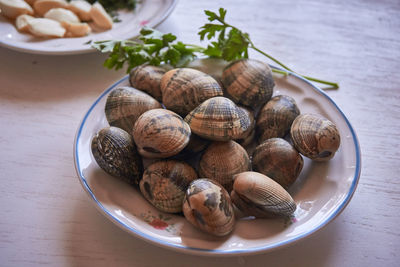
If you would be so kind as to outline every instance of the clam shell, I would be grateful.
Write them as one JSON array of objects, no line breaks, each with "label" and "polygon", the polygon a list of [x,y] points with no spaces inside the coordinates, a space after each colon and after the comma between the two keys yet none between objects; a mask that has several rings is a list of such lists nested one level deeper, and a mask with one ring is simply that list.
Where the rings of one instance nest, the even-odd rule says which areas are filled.
[{"label": "clam shell", "polygon": [[271,69],[268,65],[258,60],[246,59],[240,59],[229,64],[224,70],[222,76],[222,82],[227,93],[234,102],[240,104],[254,108],[260,106],[266,102],[271,98],[273,92],[274,82]]},{"label": "clam shell", "polygon": [[92,154],[98,165],[105,171],[111,175],[119,178],[131,184],[137,185],[142,176],[143,167],[142,164],[142,160],[136,149],[132,136],[122,129],[115,127],[107,127],[102,129],[92,138],[91,145]]},{"label": "clam shell", "polygon": [[139,90],[144,91],[159,101],[162,101],[162,95],[160,85],[162,76],[165,74],[166,70],[160,67],[148,65],[141,65],[136,67],[131,70],[129,75],[129,79],[131,86]]},{"label": "clam shell", "polygon": [[209,75],[197,70],[188,68],[181,68],[168,71],[161,79],[161,89],[163,97],[163,103],[167,109],[171,110],[183,116],[187,115],[191,111],[204,101],[210,98],[223,95],[223,91],[218,82]]},{"label": "clam shell", "polygon": [[246,113],[250,120],[250,125],[246,131],[238,138],[235,139],[236,142],[243,146],[247,146],[248,145],[253,141],[255,133],[254,131],[255,125],[255,119],[254,112],[248,108],[242,106],[238,106],[238,108],[242,110]]},{"label": "clam shell", "polygon": [[295,100],[292,97],[284,95],[279,95],[272,98],[263,106],[258,115],[256,124],[257,132],[259,139],[260,143],[267,139],[276,137],[283,138],[290,130],[290,128],[294,120],[300,113],[300,111],[296,104]]},{"label": "clam shell", "polygon": [[139,116],[148,110],[157,108],[161,108],[161,104],[155,99],[146,93],[138,90],[131,87],[119,87],[111,92],[108,96],[106,102],[105,109],[105,113],[108,123],[112,126],[118,127],[126,131],[131,134],[132,132],[133,126]]},{"label": "clam shell", "polygon": [[189,125],[177,114],[171,111],[163,109],[153,109],[144,113],[139,117],[134,126],[133,137],[138,149],[138,151],[142,156],[150,158],[166,158],[178,154],[188,144],[191,133]]},{"label": "clam shell", "polygon": [[187,163],[175,160],[162,160],[153,163],[146,168],[143,174],[143,178],[140,182],[140,190],[145,198],[160,211],[171,213],[181,212],[186,189],[187,189],[191,181],[197,179],[197,175],[194,169],[189,165]]},{"label": "clam shell", "polygon": [[253,170],[261,173],[273,179],[283,187],[286,188],[293,184],[299,175],[303,167],[303,159],[296,149],[289,143],[285,140],[280,138],[272,138],[263,142],[263,143],[256,147],[252,157],[252,162]]},{"label": "clam shell", "polygon": [[300,153],[309,158],[316,161],[326,161],[332,158],[340,145],[340,134],[335,124],[331,121],[314,114],[304,114],[298,116],[294,121],[291,127],[290,133],[294,146]]},{"label": "clam shell", "polygon": [[[288,192],[281,186],[269,177],[257,172],[244,172],[236,175],[234,178],[233,190],[231,193],[233,203],[244,213],[250,216],[264,217],[285,216],[289,216],[293,214],[296,209],[296,204]],[[258,211],[255,214],[254,211]]]},{"label": "clam shell", "polygon": [[239,108],[230,100],[224,97],[214,97],[205,101],[188,114],[185,118],[185,120],[190,126],[192,131],[196,134],[204,138],[217,141],[226,141],[237,138],[240,138],[243,134],[250,126],[251,122],[247,114],[243,110]]},{"label": "clam shell", "polygon": [[183,212],[186,219],[197,228],[201,230],[217,236],[223,236],[228,234],[234,229],[235,217],[232,204],[228,193],[222,186],[211,180],[202,178],[193,181],[189,186],[186,192],[183,207]]},{"label": "clam shell", "polygon": [[222,185],[229,193],[232,190],[233,182],[233,175],[242,172],[251,170],[251,163],[248,155],[245,149],[240,145],[234,141],[228,141],[226,142],[214,142],[206,149],[201,158],[199,164],[199,173],[200,177],[206,177],[215,181]]}]

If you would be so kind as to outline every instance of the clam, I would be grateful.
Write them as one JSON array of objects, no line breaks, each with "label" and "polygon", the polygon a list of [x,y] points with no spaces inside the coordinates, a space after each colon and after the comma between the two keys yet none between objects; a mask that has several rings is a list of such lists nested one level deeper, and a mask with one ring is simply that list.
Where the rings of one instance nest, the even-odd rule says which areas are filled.
[{"label": "clam", "polygon": [[340,145],[340,134],[335,124],[329,120],[314,114],[304,114],[298,116],[294,121],[291,127],[290,133],[294,146],[300,153],[309,158],[316,161],[326,161],[332,158]]},{"label": "clam", "polygon": [[161,79],[166,72],[164,68],[148,65],[141,65],[136,67],[131,70],[129,75],[129,79],[131,86],[139,90],[144,91],[159,101],[162,101],[162,95],[160,87]]},{"label": "clam", "polygon": [[266,102],[271,98],[273,92],[274,82],[271,69],[268,65],[260,61],[249,59],[240,59],[229,64],[224,70],[222,76],[222,82],[227,93],[235,103],[240,104],[254,108],[260,106]]},{"label": "clam", "polygon": [[248,128],[239,138],[235,138],[235,141],[244,147],[248,146],[254,139],[255,135],[255,130],[254,132],[255,125],[255,121],[254,112],[251,110],[242,106],[238,106],[238,108],[243,110],[246,113],[250,120],[250,125]]},{"label": "clam", "polygon": [[281,185],[282,187],[287,188],[295,182],[301,171],[303,166],[303,159],[296,149],[289,143],[285,140],[280,138],[272,138],[263,142],[263,143],[256,147],[252,157],[252,162],[253,170],[261,173],[271,178]]},{"label": "clam", "polygon": [[197,70],[188,68],[179,68],[168,71],[162,78],[161,83],[162,101],[166,108],[171,110],[183,116],[187,115],[191,111],[204,101],[210,98],[223,95],[223,91],[217,81],[209,75]]},{"label": "clam", "polygon": [[296,204],[288,192],[281,186],[269,177],[257,172],[245,172],[235,175],[234,179],[233,190],[231,193],[231,198],[236,207],[248,216],[263,217],[289,216],[293,214],[296,209]]},{"label": "clam", "polygon": [[201,230],[217,236],[223,236],[228,234],[233,230],[235,219],[233,208],[229,195],[223,187],[217,183],[208,179],[202,178],[193,181],[189,186],[186,192],[182,209],[185,217],[192,225]]},{"label": "clam", "polygon": [[122,129],[115,127],[107,127],[102,129],[92,138],[91,149],[95,160],[102,169],[111,175],[119,178],[131,184],[138,185],[142,175],[142,160],[137,151],[132,136]]},{"label": "clam", "polygon": [[163,109],[152,109],[142,114],[137,120],[134,126],[133,137],[139,152],[142,156],[150,158],[166,158],[177,154],[188,144],[191,133],[189,125],[177,114],[171,111]]},{"label": "clam", "polygon": [[241,109],[236,106],[230,99],[223,97],[214,97],[205,101],[193,110],[185,117],[185,121],[189,124],[192,131],[196,134],[204,138],[217,141],[227,141],[233,139],[240,138],[243,134],[250,127],[251,123],[249,116]]},{"label": "clam", "polygon": [[129,133],[132,134],[134,124],[141,114],[151,109],[161,108],[161,104],[155,99],[146,93],[131,87],[119,87],[111,92],[108,96],[106,101],[105,108],[105,113],[107,120],[111,126],[119,127],[119,128],[123,129]]},{"label": "clam", "polygon": [[279,95],[272,98],[263,106],[258,115],[256,125],[260,143],[265,140],[276,137],[282,138],[289,132],[291,125],[294,120],[300,113],[295,101],[292,97],[284,95]]},{"label": "clam", "polygon": [[187,163],[175,160],[160,160],[148,166],[144,171],[142,180],[140,182],[140,190],[145,198],[160,211],[171,213],[181,212],[186,189],[193,180],[197,179],[197,175],[194,169],[189,165]]},{"label": "clam", "polygon": [[215,181],[222,185],[229,193],[232,190],[233,180],[233,175],[242,172],[251,170],[251,163],[248,155],[245,149],[233,140],[225,142],[214,142],[206,149],[201,158],[199,164],[199,173],[200,177],[206,177]]}]

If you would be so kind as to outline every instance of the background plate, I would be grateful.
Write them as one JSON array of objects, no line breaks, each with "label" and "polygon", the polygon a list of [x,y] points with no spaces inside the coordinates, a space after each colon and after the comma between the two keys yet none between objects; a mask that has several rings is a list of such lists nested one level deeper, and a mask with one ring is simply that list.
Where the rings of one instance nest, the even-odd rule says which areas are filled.
[{"label": "background plate", "polygon": [[90,52],[95,50],[86,42],[93,41],[109,40],[111,39],[118,40],[129,39],[138,36],[140,29],[144,26],[155,27],[168,17],[175,7],[177,0],[142,0],[134,11],[119,11],[119,17],[122,21],[114,24],[113,28],[107,31],[96,33],[92,33],[87,36],[78,38],[60,38],[46,39],[34,37],[30,34],[19,33],[11,21],[0,15],[0,45],[19,51],[37,54],[51,54],[56,55],[85,53]]},{"label": "background plate", "polygon": [[[276,86],[274,90],[274,95],[285,94],[292,96],[296,101],[302,113],[317,113],[331,120],[337,125],[341,135],[341,146],[332,160],[322,163],[317,163],[304,158],[304,167],[299,177],[289,190],[297,205],[294,218],[288,219],[250,219],[237,221],[233,233],[223,238],[214,237],[196,230],[181,216],[162,213],[151,206],[136,189],[110,176],[101,170],[93,159],[90,149],[91,138],[99,130],[108,125],[104,113],[104,107],[107,95],[116,87],[130,84],[127,76],[122,79],[103,92],[90,108],[79,127],[76,137],[74,147],[75,164],[79,179],[83,187],[100,211],[117,225],[131,234],[157,245],[187,253],[200,254],[226,255],[249,254],[263,252],[286,245],[308,236],[324,226],[333,219],[343,210],[350,200],[356,188],[360,174],[361,161],[359,144],[355,132],[347,119],[334,102],[323,92],[305,80],[293,74],[286,76],[275,76]],[[194,65],[203,70],[211,70],[216,73],[220,72],[223,65],[215,64],[213,60],[198,60]]]}]

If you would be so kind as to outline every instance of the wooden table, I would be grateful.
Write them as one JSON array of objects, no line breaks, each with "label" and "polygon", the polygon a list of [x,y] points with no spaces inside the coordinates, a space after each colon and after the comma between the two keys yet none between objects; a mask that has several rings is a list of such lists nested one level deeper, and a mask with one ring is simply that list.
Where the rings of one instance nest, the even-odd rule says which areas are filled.
[{"label": "wooden table", "polygon": [[360,182],[352,200],[342,214],[322,230],[292,246],[255,256],[218,258],[186,255],[157,247],[126,234],[97,211],[80,185],[75,172],[73,158],[73,140],[80,120],[90,105],[104,89],[124,75],[123,71],[115,72],[101,67],[105,56],[96,53],[68,56],[47,56],[26,54],[0,48],[0,179],[0,266],[48,265],[53,266],[295,266],[399,266],[400,254],[400,140],[400,4],[399,0],[309,1],[237,1],[197,1],[181,0],[170,17],[158,28],[162,31],[175,33],[182,40],[189,43],[199,43],[197,29],[207,21],[201,10],[208,9],[216,11],[221,5],[229,10],[227,19],[233,24],[247,31],[256,45],[272,54],[299,72],[339,82],[340,89],[327,92],[345,113],[358,134],[362,152],[362,169]]}]

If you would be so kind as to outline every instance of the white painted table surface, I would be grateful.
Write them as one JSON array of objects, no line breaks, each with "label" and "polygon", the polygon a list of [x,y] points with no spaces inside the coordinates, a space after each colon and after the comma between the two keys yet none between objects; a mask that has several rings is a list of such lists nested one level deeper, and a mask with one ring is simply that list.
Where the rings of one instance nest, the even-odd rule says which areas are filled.
[{"label": "white painted table surface", "polygon": [[173,32],[182,40],[189,43],[199,43],[197,29],[207,21],[202,9],[217,10],[220,5],[228,9],[227,19],[233,24],[247,31],[256,45],[272,54],[299,72],[340,82],[340,89],[327,92],[348,117],[358,135],[362,152],[362,168],[360,182],[351,202],[340,216],[312,236],[293,245],[263,254],[241,257],[207,257],[186,255],[154,246],[125,233],[98,212],[81,186],[75,172],[73,160],[73,142],[76,130],[85,112],[103,90],[124,75],[123,71],[115,72],[101,67],[105,56],[96,53],[72,56],[47,56],[26,54],[0,48],[0,266],[32,266],[36,265],[67,266],[399,266],[400,258],[400,74],[400,2],[396,0],[373,1],[318,0],[298,1],[219,1],[209,0],[197,1],[181,0],[172,15],[158,28],[165,32]]}]

